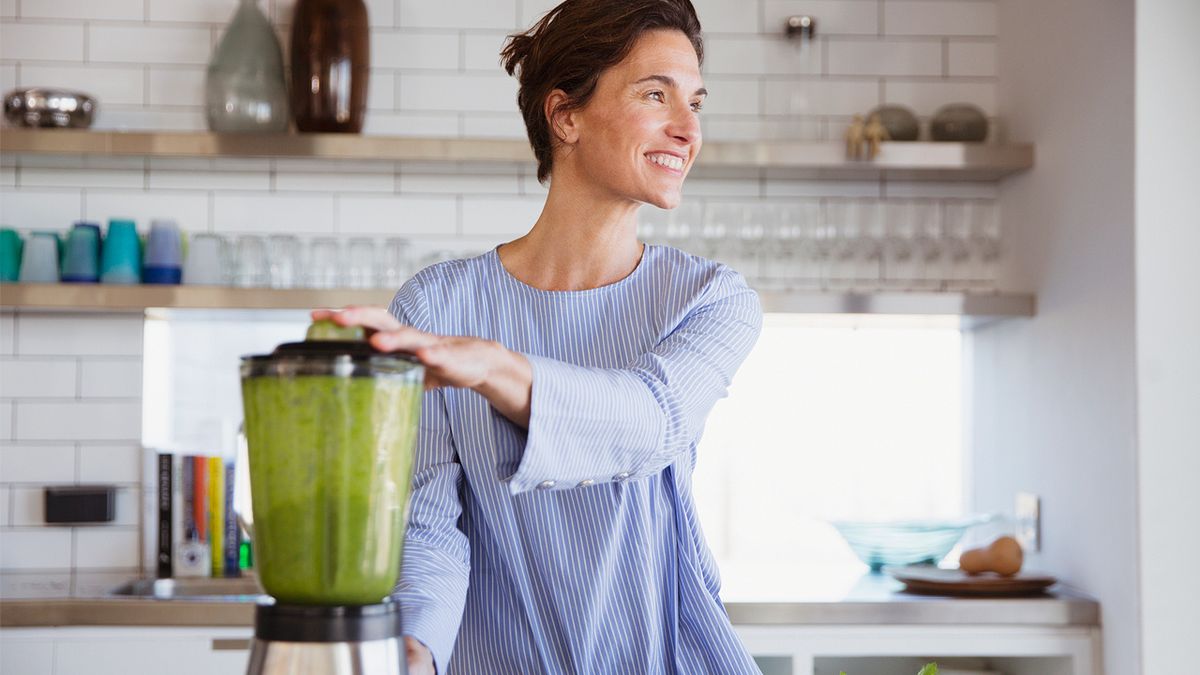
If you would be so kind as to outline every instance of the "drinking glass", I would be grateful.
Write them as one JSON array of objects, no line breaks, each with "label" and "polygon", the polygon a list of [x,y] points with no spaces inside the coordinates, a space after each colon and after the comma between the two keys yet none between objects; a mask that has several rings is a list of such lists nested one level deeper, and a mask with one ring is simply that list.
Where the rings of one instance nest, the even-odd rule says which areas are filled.
[{"label": "drinking glass", "polygon": [[856,288],[867,290],[878,290],[883,284],[883,254],[886,237],[885,205],[880,201],[871,199],[855,202],[854,209],[858,226],[858,239],[856,245],[856,264],[853,276]]},{"label": "drinking glass", "polygon": [[131,285],[140,283],[142,275],[142,244],[137,232],[135,222],[127,219],[110,219],[106,235],[102,243],[100,279],[102,283]]},{"label": "drinking glass", "polygon": [[228,283],[228,270],[230,266],[226,240],[220,235],[208,233],[194,235],[190,241],[182,272],[182,283],[186,285],[223,285]]},{"label": "drinking glass", "polygon": [[387,238],[378,250],[379,254],[376,260],[377,288],[397,289],[407,280],[410,275],[411,258],[409,241],[402,238]]},{"label": "drinking glass", "polygon": [[978,288],[994,289],[996,285],[1001,248],[1000,223],[995,203],[987,200],[965,200],[946,203],[946,220],[960,220],[967,223],[967,236],[971,259],[971,269],[968,275],[970,286]]},{"label": "drinking glass", "polygon": [[66,249],[61,275],[61,281],[75,283],[99,283],[100,231],[98,224],[81,222],[75,224],[67,236]]},{"label": "drinking glass", "polygon": [[672,246],[699,255],[698,238],[704,213],[704,209],[701,204],[694,202],[688,202],[669,212],[665,234],[667,243]]},{"label": "drinking glass", "polygon": [[235,264],[234,285],[241,287],[263,287],[268,285],[269,279],[269,272],[265,242],[260,235],[242,235],[237,239],[235,254]]},{"label": "drinking glass", "polygon": [[0,281],[9,282],[17,281],[19,278],[23,245],[23,241],[20,235],[16,230],[9,228],[0,228]]},{"label": "drinking glass", "polygon": [[266,239],[269,287],[283,289],[296,287],[298,283],[297,276],[299,265],[301,245],[299,239],[293,235],[271,235]]},{"label": "drinking glass", "polygon": [[339,282],[340,270],[342,264],[340,243],[337,239],[330,237],[318,237],[310,240],[306,262],[306,281],[305,286],[309,288],[328,289],[335,288]]},{"label": "drinking glass", "polygon": [[180,284],[182,277],[182,247],[181,236],[178,226],[172,219],[156,219],[151,222],[151,228],[147,239],[145,256],[142,271],[142,282],[149,284]]},{"label": "drinking glass", "polygon": [[735,231],[741,219],[742,208],[738,205],[722,204],[709,204],[704,213],[695,252],[702,257],[732,265],[728,242],[729,235]]},{"label": "drinking glass", "polygon": [[730,266],[742,274],[752,286],[760,285],[764,279],[762,259],[766,229],[767,216],[766,209],[761,205],[748,204],[740,208],[741,217],[734,227],[735,240],[730,248]]},{"label": "drinking glass", "polygon": [[347,244],[343,278],[345,287],[355,289],[365,289],[372,288],[376,281],[375,258],[375,246],[373,240],[359,237],[350,239]]},{"label": "drinking glass", "polygon": [[969,218],[969,209],[964,209],[960,202],[947,202],[944,206],[942,231],[944,257],[943,262],[943,287],[949,290],[965,290],[971,285],[972,263],[970,243],[971,225]]},{"label": "drinking glass", "polygon": [[57,283],[60,279],[59,266],[60,262],[59,239],[56,232],[33,232],[25,244],[21,262],[19,277],[20,282],[45,283]]},{"label": "drinking glass", "polygon": [[943,248],[941,210],[935,201],[916,201],[913,212],[914,233],[913,237],[916,271],[913,286],[922,289],[937,289],[941,287],[944,277],[943,267],[944,253]]}]

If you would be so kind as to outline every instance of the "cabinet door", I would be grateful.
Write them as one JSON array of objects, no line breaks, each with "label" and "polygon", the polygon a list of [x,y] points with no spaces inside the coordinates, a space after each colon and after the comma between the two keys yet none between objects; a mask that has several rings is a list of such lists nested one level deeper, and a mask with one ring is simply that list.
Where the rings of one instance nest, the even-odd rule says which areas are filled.
[{"label": "cabinet door", "polygon": [[229,645],[240,639],[249,640],[251,629],[216,629],[206,632],[202,629],[132,629],[113,629],[108,634],[98,635],[87,633],[58,636],[54,642],[54,675],[245,675],[249,654],[248,650],[228,649]]},{"label": "cabinet door", "polygon": [[53,675],[53,640],[48,637],[26,637],[18,630],[6,629],[0,640],[0,673],[28,675]]}]

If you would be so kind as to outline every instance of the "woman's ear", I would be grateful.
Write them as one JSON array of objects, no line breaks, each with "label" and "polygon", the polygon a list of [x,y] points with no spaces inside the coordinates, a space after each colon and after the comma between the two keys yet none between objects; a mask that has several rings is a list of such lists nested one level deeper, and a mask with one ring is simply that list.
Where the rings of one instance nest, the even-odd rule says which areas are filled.
[{"label": "woman's ear", "polygon": [[577,142],[579,134],[574,110],[563,110],[564,105],[570,101],[568,95],[560,89],[555,89],[547,96],[544,108],[544,113],[549,125],[552,138],[562,143],[570,145]]}]

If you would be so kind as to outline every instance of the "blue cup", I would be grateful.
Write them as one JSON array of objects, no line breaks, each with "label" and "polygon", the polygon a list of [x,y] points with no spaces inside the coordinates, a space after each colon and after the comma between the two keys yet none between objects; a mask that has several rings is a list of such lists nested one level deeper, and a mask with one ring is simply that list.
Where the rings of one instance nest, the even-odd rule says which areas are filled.
[{"label": "blue cup", "polygon": [[182,277],[182,249],[180,232],[174,220],[153,220],[147,241],[145,258],[143,263],[142,276],[143,284],[180,284]]},{"label": "blue cup", "polygon": [[41,231],[32,233],[25,245],[22,257],[19,281],[29,283],[57,283],[59,279],[59,263],[60,259],[58,234],[54,232]]},{"label": "blue cup", "polygon": [[82,222],[76,224],[68,235],[61,276],[62,282],[81,283],[97,283],[99,279],[100,247],[100,230],[98,224]]},{"label": "blue cup", "polygon": [[111,284],[138,284],[141,280],[141,269],[142,247],[134,221],[122,219],[109,219],[108,231],[103,243],[101,258],[100,275],[101,282]]},{"label": "blue cup", "polygon": [[13,282],[19,280],[23,241],[17,231],[9,228],[1,228],[0,233],[0,281],[7,282]]}]

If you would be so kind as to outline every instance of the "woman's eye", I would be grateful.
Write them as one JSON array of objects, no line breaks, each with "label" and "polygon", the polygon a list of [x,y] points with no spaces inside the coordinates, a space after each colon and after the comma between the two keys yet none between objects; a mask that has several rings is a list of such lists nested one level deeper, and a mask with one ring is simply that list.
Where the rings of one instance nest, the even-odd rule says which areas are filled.
[{"label": "woman's eye", "polygon": [[656,100],[661,101],[659,102],[665,101],[665,97],[661,91],[653,91],[648,93],[648,96],[652,97],[656,97]]},{"label": "woman's eye", "polygon": [[693,112],[700,112],[704,107],[702,102],[695,102],[691,104]]}]

